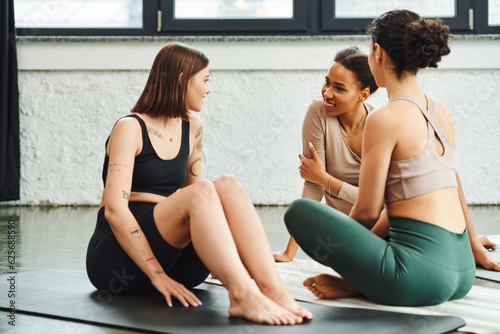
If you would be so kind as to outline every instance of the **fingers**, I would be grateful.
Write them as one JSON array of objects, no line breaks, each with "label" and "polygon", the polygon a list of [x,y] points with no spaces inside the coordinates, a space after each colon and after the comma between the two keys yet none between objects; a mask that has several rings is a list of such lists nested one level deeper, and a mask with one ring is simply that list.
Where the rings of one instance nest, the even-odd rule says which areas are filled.
[{"label": "fingers", "polygon": [[476,237],[478,238],[478,239],[486,250],[487,249],[495,250],[496,248],[497,247],[495,242],[493,242],[486,237],[487,236],[480,235]]},{"label": "fingers", "polygon": [[493,249],[493,251],[496,247],[496,244],[485,237],[483,243],[484,248],[489,249]]},{"label": "fingers", "polygon": [[166,293],[168,294],[164,294],[166,299],[166,301],[169,307],[172,307],[173,306],[170,294]]},{"label": "fingers", "polygon": [[187,300],[191,305],[195,307],[200,306],[202,305],[201,301],[190,291],[186,289],[187,291],[187,297],[186,295]]},{"label": "fingers", "polygon": [[310,142],[309,141],[308,146],[309,150],[311,153],[314,160],[319,160],[319,157],[316,150],[315,149],[312,143]]},{"label": "fingers", "polygon": [[496,249],[496,245],[495,243],[488,240],[488,242],[482,245],[487,249],[495,250]]},{"label": "fingers", "polygon": [[294,259],[290,256],[289,256],[284,252],[279,253],[273,252],[273,255],[275,262],[289,262],[293,260]]},{"label": "fingers", "polygon": [[173,294],[183,305],[185,307],[189,307],[189,305],[196,307],[200,305],[201,305],[201,301],[190,291],[183,286],[179,286],[177,291]]},{"label": "fingers", "polygon": [[165,296],[167,303],[169,307],[173,307],[172,296],[174,296],[185,308],[190,306],[196,307],[202,305],[201,301],[190,291],[183,286],[184,285],[180,285],[176,287],[172,287],[166,290],[163,294]]}]

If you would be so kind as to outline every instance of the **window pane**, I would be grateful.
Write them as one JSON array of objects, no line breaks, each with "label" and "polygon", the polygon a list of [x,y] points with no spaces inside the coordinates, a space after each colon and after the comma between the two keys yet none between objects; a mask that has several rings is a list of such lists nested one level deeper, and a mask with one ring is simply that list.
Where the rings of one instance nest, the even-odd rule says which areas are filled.
[{"label": "window pane", "polygon": [[[396,9],[407,9],[415,12],[424,17],[436,17],[443,18],[456,16],[455,0],[409,0],[387,1],[359,0],[335,0],[335,18],[374,18],[388,11]],[[497,0],[489,0],[492,1],[499,1]]]},{"label": "window pane", "polygon": [[488,24],[491,26],[500,26],[500,0],[489,0],[488,5]]},{"label": "window pane", "polygon": [[270,18],[289,19],[293,17],[293,0],[175,0],[175,18],[180,19],[268,19]]},{"label": "window pane", "polygon": [[48,28],[143,28],[142,15],[142,0],[14,0],[16,26],[21,27]]}]

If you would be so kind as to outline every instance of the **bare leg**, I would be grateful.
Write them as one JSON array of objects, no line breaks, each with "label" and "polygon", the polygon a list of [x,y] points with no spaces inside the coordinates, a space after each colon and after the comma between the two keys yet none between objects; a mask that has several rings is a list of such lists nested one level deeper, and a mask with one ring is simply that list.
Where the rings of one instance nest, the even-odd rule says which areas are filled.
[{"label": "bare leg", "polygon": [[322,274],[306,279],[303,283],[313,294],[321,299],[341,298],[352,297],[361,294],[354,287],[344,280],[344,279],[326,274]]},{"label": "bare leg", "polygon": [[158,229],[166,241],[173,246],[180,248],[185,246],[192,240],[194,248],[207,268],[219,278],[228,290],[230,299],[230,305],[229,312],[231,316],[242,317],[259,323],[276,324],[294,324],[301,321],[297,316],[283,308],[261,293],[250,278],[241,261],[223,211],[219,198],[212,182],[200,181],[179,191],[161,202],[155,207],[154,216]]},{"label": "bare leg", "polygon": [[225,176],[213,182],[218,193],[233,237],[242,260],[249,272],[253,277],[262,292],[278,304],[302,318],[312,319],[312,315],[309,311],[299,306],[285,288],[279,276],[269,243],[259,217],[252,203],[238,181],[233,176]]}]

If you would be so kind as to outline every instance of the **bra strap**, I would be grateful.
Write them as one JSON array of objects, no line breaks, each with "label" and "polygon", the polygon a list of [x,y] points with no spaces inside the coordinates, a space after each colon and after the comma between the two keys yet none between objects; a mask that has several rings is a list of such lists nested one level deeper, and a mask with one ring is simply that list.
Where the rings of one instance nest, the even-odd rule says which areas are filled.
[{"label": "bra strap", "polygon": [[419,101],[412,97],[408,96],[400,96],[390,99],[389,103],[396,100],[405,100],[410,102],[416,105],[421,111],[428,122],[431,126],[441,142],[444,144],[445,141],[451,144],[448,138],[440,126],[435,119],[434,114],[435,116],[435,104],[432,98],[431,98],[426,95],[425,96],[428,102],[428,106],[429,110],[426,109],[421,105]]}]

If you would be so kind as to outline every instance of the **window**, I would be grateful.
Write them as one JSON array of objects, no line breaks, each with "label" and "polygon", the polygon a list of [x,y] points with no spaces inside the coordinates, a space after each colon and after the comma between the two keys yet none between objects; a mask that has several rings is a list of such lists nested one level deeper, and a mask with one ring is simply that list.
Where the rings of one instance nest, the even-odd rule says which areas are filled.
[{"label": "window", "polygon": [[304,33],[308,30],[306,25],[308,1],[304,0],[161,0],[161,23],[158,27],[158,31],[167,34],[197,34],[202,35],[218,33],[231,34],[273,34],[286,32],[291,33]]},{"label": "window", "polygon": [[438,1],[432,0],[423,0],[419,1],[411,0],[405,0],[393,2],[387,1],[357,0],[344,1],[342,0],[335,0],[335,17],[340,18],[373,18],[393,9],[407,9],[419,13],[421,16],[430,17],[450,18],[456,16],[455,4],[455,0],[442,0]]},{"label": "window", "polygon": [[425,17],[434,18],[439,17],[450,27],[453,33],[470,34],[500,33],[500,0],[409,0],[387,1],[359,0],[14,0],[17,31],[18,35],[147,35],[152,36],[173,35],[301,35],[364,34],[368,25],[373,18],[391,9],[402,8],[413,10]]},{"label": "window", "polygon": [[492,27],[496,26],[496,27],[500,26],[500,0],[488,0],[488,25]]},{"label": "window", "polygon": [[70,1],[66,0],[15,0],[15,18],[17,26],[33,28],[142,28],[143,24],[142,17],[142,0],[74,0]]},{"label": "window", "polygon": [[154,0],[14,0],[15,21],[18,35],[149,35],[151,30],[153,8]]},{"label": "window", "polygon": [[174,17],[177,19],[289,19],[293,18],[293,0],[240,0],[236,1],[218,0],[174,0]]},{"label": "window", "polygon": [[470,32],[469,17],[470,13],[469,8],[469,1],[453,0],[421,0],[417,1],[413,0],[406,0],[382,2],[367,0],[352,0],[348,1],[338,0],[322,0],[323,4],[322,23],[322,30],[327,31],[341,33],[347,33],[354,31],[360,33],[364,32],[373,18],[378,16],[389,10],[396,9],[408,9],[414,11],[427,18],[441,18],[445,24],[449,25],[452,31],[464,33]]}]

